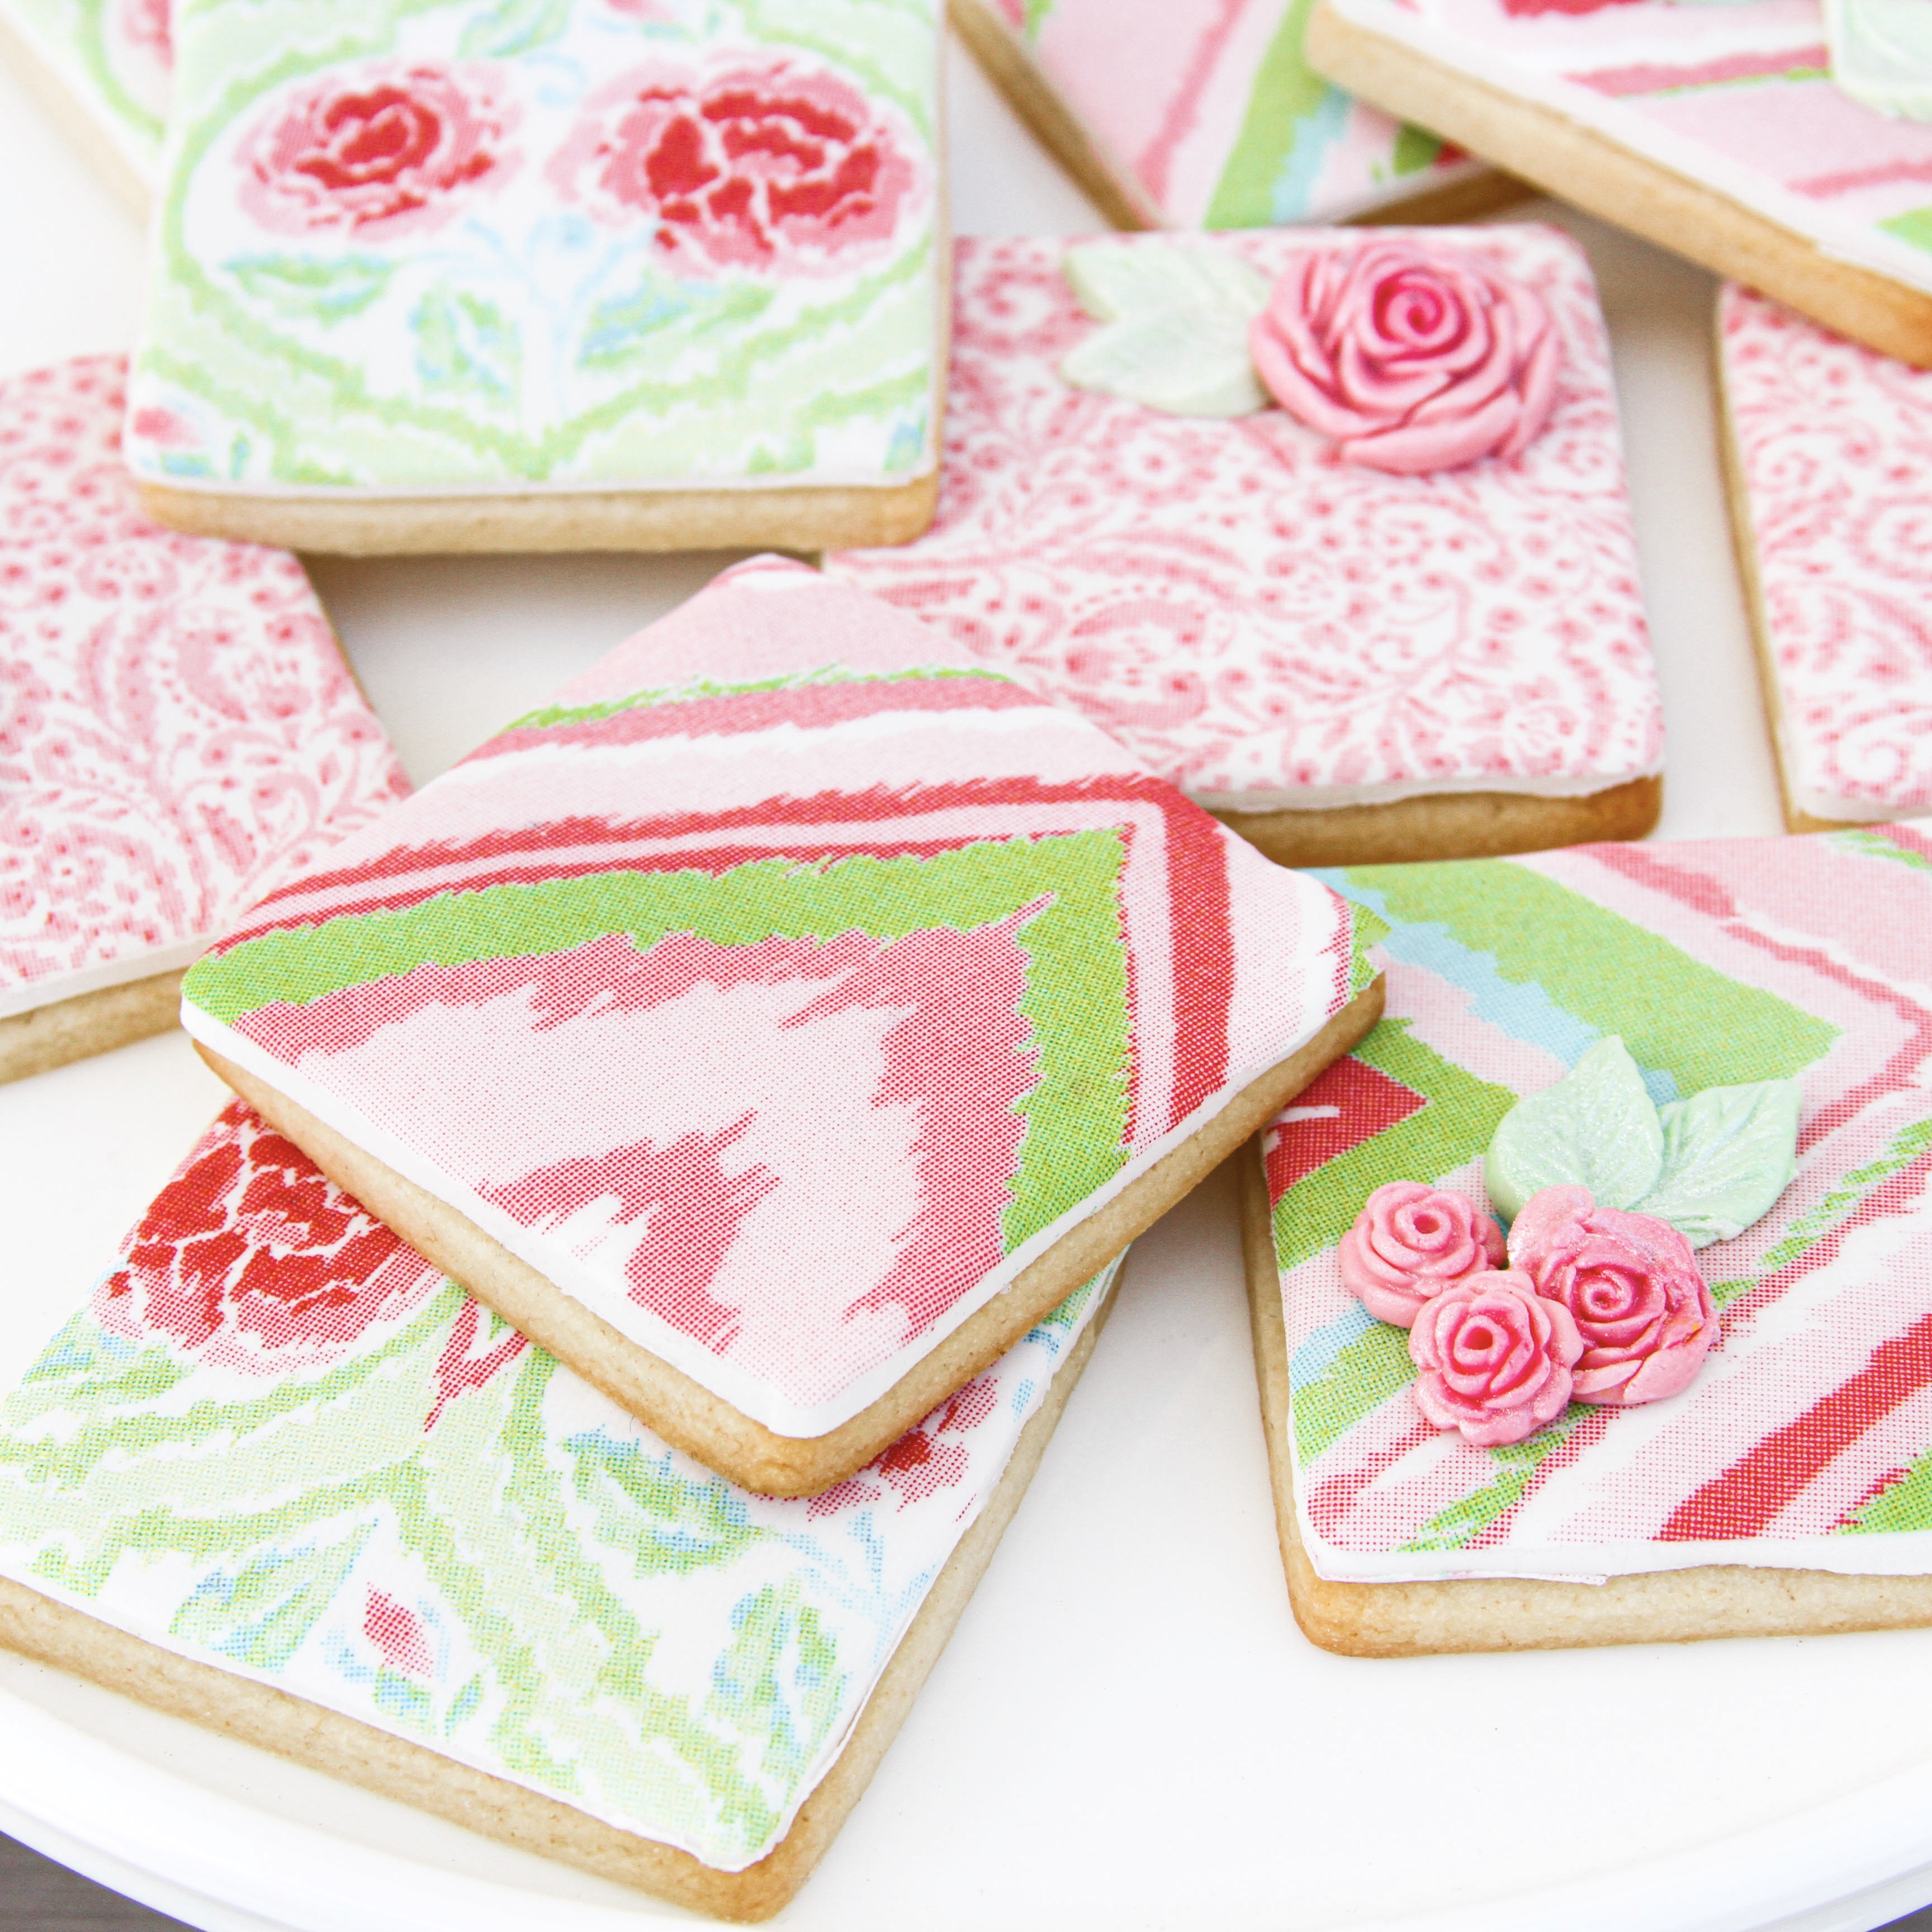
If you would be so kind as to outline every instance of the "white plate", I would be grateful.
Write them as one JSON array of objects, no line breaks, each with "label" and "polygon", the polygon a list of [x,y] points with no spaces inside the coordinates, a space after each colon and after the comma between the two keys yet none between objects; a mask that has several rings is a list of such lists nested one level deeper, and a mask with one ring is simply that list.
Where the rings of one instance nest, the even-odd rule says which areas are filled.
[{"label": "white plate", "polygon": [[[784,1924],[844,1932],[1216,1927],[1217,1932],[1856,1932],[1932,1900],[1932,1633],[1377,1664],[1328,1658],[1294,1631],[1280,1575],[1246,1336],[1231,1193],[1219,1181],[1170,1216],[1136,1253],[1118,1311],[1024,1509],[872,1790]],[[600,1932],[683,1915],[267,1757],[17,1659],[0,1658],[0,1827],[109,1884],[214,1932]],[[1612,324],[1648,589],[1672,736],[1665,836],[1774,832],[1775,800],[1713,457],[1708,386],[1709,281],[1652,250],[1565,217],[1593,249]],[[325,565],[316,575],[367,685],[420,780],[698,586],[722,560],[559,558]],[[18,1372],[70,1309],[221,1096],[178,1034],[0,1090],[0,1379]],[[139,256],[134,232],[33,110],[0,76],[0,372],[130,339]],[[1074,231],[1091,218],[964,62],[956,62],[952,104],[958,217],[968,231]]]}]

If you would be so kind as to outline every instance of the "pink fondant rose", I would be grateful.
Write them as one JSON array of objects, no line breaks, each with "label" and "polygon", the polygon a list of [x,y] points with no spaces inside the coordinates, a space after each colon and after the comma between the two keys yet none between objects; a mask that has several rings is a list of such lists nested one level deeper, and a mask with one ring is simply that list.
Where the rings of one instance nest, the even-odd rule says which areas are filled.
[{"label": "pink fondant rose", "polygon": [[1575,1376],[1575,1399],[1588,1403],[1631,1406],[1678,1394],[1692,1381],[1718,1333],[1714,1304],[1687,1240],[1674,1227],[1652,1216],[1598,1207],[1588,1188],[1567,1186],[1545,1188],[1531,1197],[1512,1226],[1508,1242],[1510,1266],[1532,1280],[1539,1295],[1563,1306],[1574,1318],[1585,1346]]},{"label": "pink fondant rose", "polygon": [[1409,1180],[1377,1187],[1340,1244],[1339,1258],[1342,1283],[1377,1318],[1408,1329],[1428,1299],[1470,1275],[1504,1266],[1504,1239],[1496,1224],[1463,1197]]},{"label": "pink fondant rose", "polygon": [[1413,1388],[1415,1402],[1426,1418],[1439,1429],[1457,1430],[1471,1444],[1491,1448],[1522,1442],[1560,1415],[1572,1396],[1572,1367],[1584,1348],[1576,1324],[1562,1303],[1538,1296],[1527,1276],[1513,1271],[1479,1273],[1444,1289],[1424,1302],[1409,1332],[1409,1354],[1420,1372]]},{"label": "pink fondant rose", "polygon": [[550,166],[551,179],[608,221],[655,220],[659,247],[698,273],[729,268],[842,268],[853,250],[889,241],[920,176],[887,125],[858,89],[836,75],[782,59],[742,63],[710,76],[662,65],[632,73],[591,95],[582,122]]},{"label": "pink fondant rose", "polygon": [[1282,274],[1251,331],[1250,349],[1262,380],[1285,410],[1334,442],[1342,459],[1387,471],[1417,474],[1456,467],[1487,456],[1510,458],[1526,448],[1548,421],[1556,398],[1562,345],[1550,313],[1533,290],[1499,276],[1474,255],[1388,238],[1309,248]]},{"label": "pink fondant rose", "polygon": [[338,229],[376,238],[436,224],[457,211],[465,194],[507,172],[502,140],[514,117],[494,100],[487,78],[430,65],[384,65],[347,81],[337,76],[285,104],[245,140],[240,149],[243,205],[263,226],[290,233]]}]

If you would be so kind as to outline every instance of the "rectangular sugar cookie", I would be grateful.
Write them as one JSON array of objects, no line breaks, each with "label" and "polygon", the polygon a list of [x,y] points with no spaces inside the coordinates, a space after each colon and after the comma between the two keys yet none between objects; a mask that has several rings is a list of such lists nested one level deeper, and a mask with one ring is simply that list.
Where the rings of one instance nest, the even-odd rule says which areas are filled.
[{"label": "rectangular sugar cookie", "polygon": [[0,1643],[484,1834],[700,1910],[741,1921],[770,1916],[802,1885],[878,1766],[1016,1507],[1103,1319],[1114,1268],[1085,1285],[877,1461],[826,1497],[782,1502],[738,1491],[662,1442],[500,1322],[331,1185],[290,1142],[233,1102],[158,1197],[112,1270],[0,1403]]},{"label": "rectangular sugar cookie", "polygon": [[787,1495],[826,1490],[867,1462],[1117,1253],[1372,1024],[1379,994],[1353,953],[1347,908],[1324,887],[1272,867],[1089,725],[950,649],[937,632],[801,566],[770,559],[738,567],[242,919],[190,974],[182,1017],[220,1072],[343,1186],[486,1303],[679,1446],[746,1487]]},{"label": "rectangular sugar cookie", "polygon": [[1316,70],[1395,113],[1426,107],[1430,124],[1465,147],[1577,206],[1783,301],[1853,339],[1924,366],[1932,362],[1932,125],[1866,106],[1834,82],[1825,17],[1817,0],[1742,0],[1724,5],[1644,0],[1321,0],[1308,32],[1309,58]]},{"label": "rectangular sugar cookie", "polygon": [[1231,228],[1377,218],[1398,208],[1407,219],[1448,219],[1501,203],[1520,190],[1446,148],[1432,136],[1350,100],[1308,69],[1300,50],[1308,11],[1302,0],[951,0],[951,18],[982,66],[1108,220],[1123,228]]},{"label": "rectangular sugar cookie", "polygon": [[14,69],[126,205],[137,213],[145,213],[158,181],[172,65],[170,0],[0,0],[0,57]]},{"label": "rectangular sugar cookie", "polygon": [[[1364,918],[1387,922],[1388,1018],[1279,1119],[1251,1168],[1247,1240],[1256,1347],[1291,1596],[1304,1630],[1324,1647],[1368,1656],[1838,1630],[1932,1624],[1932,1091],[1925,1083],[1932,1025],[1932,841],[1898,825],[1793,838],[1588,848],[1517,861],[1354,869],[1328,875]],[[1720,1339],[1683,1394],[1628,1409],[1573,1403],[1552,1424],[1510,1448],[1480,1448],[1425,1421],[1409,1392],[1416,1373],[1403,1330],[1377,1320],[1342,1287],[1336,1246],[1376,1187],[1406,1179],[1484,1202],[1483,1156],[1498,1123],[1521,1095],[1544,1090],[1598,1040],[1622,1036],[1657,1102],[1756,1079],[1796,1078],[1803,1095],[1796,1176],[1762,1220],[1696,1256],[1721,1316]]]},{"label": "rectangular sugar cookie", "polygon": [[1932,552],[1921,503],[1932,476],[1932,375],[1850,343],[1751,292],[1727,284],[1719,298],[1718,347],[1729,493],[1742,573],[1746,581],[1788,825],[1796,832],[1932,813]]},{"label": "rectangular sugar cookie", "polygon": [[13,1078],[162,1030],[175,1023],[181,975],[208,940],[254,898],[405,794],[408,785],[382,728],[353,682],[313,590],[292,556],[160,530],[142,514],[118,455],[124,369],[120,357],[90,357],[0,381],[0,682],[6,693],[0,747],[0,1078]]},{"label": "rectangular sugar cookie", "polygon": [[178,22],[170,156],[152,246],[152,284],[129,418],[128,458],[154,514],[181,528],[340,552],[783,546],[901,540],[930,519],[944,379],[944,218],[938,134],[940,0],[734,0],[671,10],[622,0],[574,0],[530,11],[470,0],[214,0]]},{"label": "rectangular sugar cookie", "polygon": [[[1097,244],[1040,238],[960,241],[944,488],[935,527],[909,546],[831,556],[827,570],[924,617],[982,659],[1095,720],[1145,762],[1284,864],[1304,865],[1490,854],[1648,832],[1660,808],[1663,718],[1640,588],[1606,338],[1588,262],[1571,239],[1550,227],[1513,225],[1462,229],[1283,231],[1177,242],[1150,236]],[[1268,287],[1309,258],[1412,244],[1532,290],[1547,310],[1562,350],[1551,416],[1523,452],[1427,475],[1394,474],[1345,460],[1280,407],[1227,418],[1172,414],[1126,395],[1072,386],[1061,368],[1113,327],[1088,315],[1069,281],[1070,260],[1201,260]]]}]

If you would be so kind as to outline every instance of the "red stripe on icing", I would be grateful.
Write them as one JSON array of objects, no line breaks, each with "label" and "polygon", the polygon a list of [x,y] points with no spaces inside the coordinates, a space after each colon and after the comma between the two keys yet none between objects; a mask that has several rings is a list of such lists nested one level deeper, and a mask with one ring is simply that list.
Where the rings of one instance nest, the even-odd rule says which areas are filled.
[{"label": "red stripe on icing", "polygon": [[1746,80],[1772,77],[1801,69],[1826,69],[1829,64],[1828,49],[1819,46],[1762,52],[1739,52],[1707,62],[1684,65],[1640,63],[1571,75],[1574,82],[1611,98],[1642,95]]},{"label": "red stripe on icing", "polygon": [[1198,122],[1203,95],[1246,4],[1246,0],[1222,0],[1219,14],[1196,44],[1179,87],[1170,102],[1155,135],[1144,149],[1136,165],[1136,172],[1155,202],[1165,206],[1174,153]]},{"label": "red stripe on icing", "polygon": [[1168,813],[1168,865],[1175,996],[1175,1065],[1169,1130],[1177,1126],[1223,1084],[1228,1072],[1228,1020],[1234,994],[1231,891],[1227,868],[1226,832],[1204,812],[1172,794],[1186,810]]},{"label": "red stripe on icing", "polygon": [[896,713],[1045,708],[1045,701],[1017,684],[993,676],[822,684],[637,706],[593,719],[510,729],[488,741],[461,761],[466,765],[543,747],[618,746],[664,738],[723,737],[793,726],[802,729],[826,729],[869,717]]},{"label": "red stripe on icing", "polygon": [[1793,191],[1816,200],[1829,199],[1867,189],[1901,183],[1932,182],[1932,156],[1910,159],[1900,158],[1860,169],[1845,170],[1793,181],[1788,184]]},{"label": "red stripe on icing", "polygon": [[1358,1464],[1314,1485],[1306,1504],[1310,1521],[1318,1534],[1330,1537],[1336,1526],[1377,1478],[1408,1454],[1436,1438],[1438,1432],[1434,1425],[1418,1416],[1414,1424]]},{"label": "red stripe on icing", "polygon": [[1658,1533],[1658,1540],[1667,1541],[1725,1540],[1760,1534],[1834,1460],[1884,1416],[1932,1382],[1932,1314],[1927,1314],[1900,1335],[1876,1346],[1865,1367],[1799,1418],[1761,1440],[1739,1461],[1699,1489],[1677,1508]]}]

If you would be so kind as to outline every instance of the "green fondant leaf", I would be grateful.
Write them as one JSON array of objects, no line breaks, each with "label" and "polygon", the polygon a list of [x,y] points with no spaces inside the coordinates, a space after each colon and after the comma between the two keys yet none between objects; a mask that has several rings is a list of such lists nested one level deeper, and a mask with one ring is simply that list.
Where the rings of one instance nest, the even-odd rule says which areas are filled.
[{"label": "green fondant leaf", "polygon": [[1636,1210],[1669,1221],[1697,1248],[1738,1234],[1766,1214],[1792,1179],[1802,1093],[1797,1082],[1785,1079],[1706,1089],[1688,1100],[1670,1102],[1659,1111],[1664,1137],[1664,1164],[1656,1183],[1635,1205]]},{"label": "green fondant leaf", "polygon": [[326,325],[338,322],[360,313],[383,294],[393,274],[394,264],[376,256],[356,255],[333,260],[273,255],[237,257],[226,264],[229,271],[249,294],[286,317],[311,317]]},{"label": "green fondant leaf", "polygon": [[1613,1035],[1593,1046],[1556,1085],[1520,1100],[1499,1124],[1484,1160],[1485,1182],[1492,1204],[1505,1218],[1514,1220],[1531,1195],[1546,1186],[1580,1184],[1588,1188],[1599,1205],[1629,1210],[1655,1186],[1664,1162],[1664,1133],[1656,1108],[1621,1037]]},{"label": "green fondant leaf", "polygon": [[1826,0],[1826,19],[1833,80],[1859,103],[1888,116],[1932,121],[1932,11],[1922,0]]},{"label": "green fondant leaf", "polygon": [[1118,395],[1169,414],[1220,418],[1246,415],[1267,406],[1269,400],[1255,373],[1248,346],[1249,326],[1267,302],[1267,278],[1244,262],[1212,250],[1170,243],[1096,242],[1068,250],[1062,266],[1069,284],[1088,314],[1105,325],[1062,359],[1060,374],[1073,386]]}]

